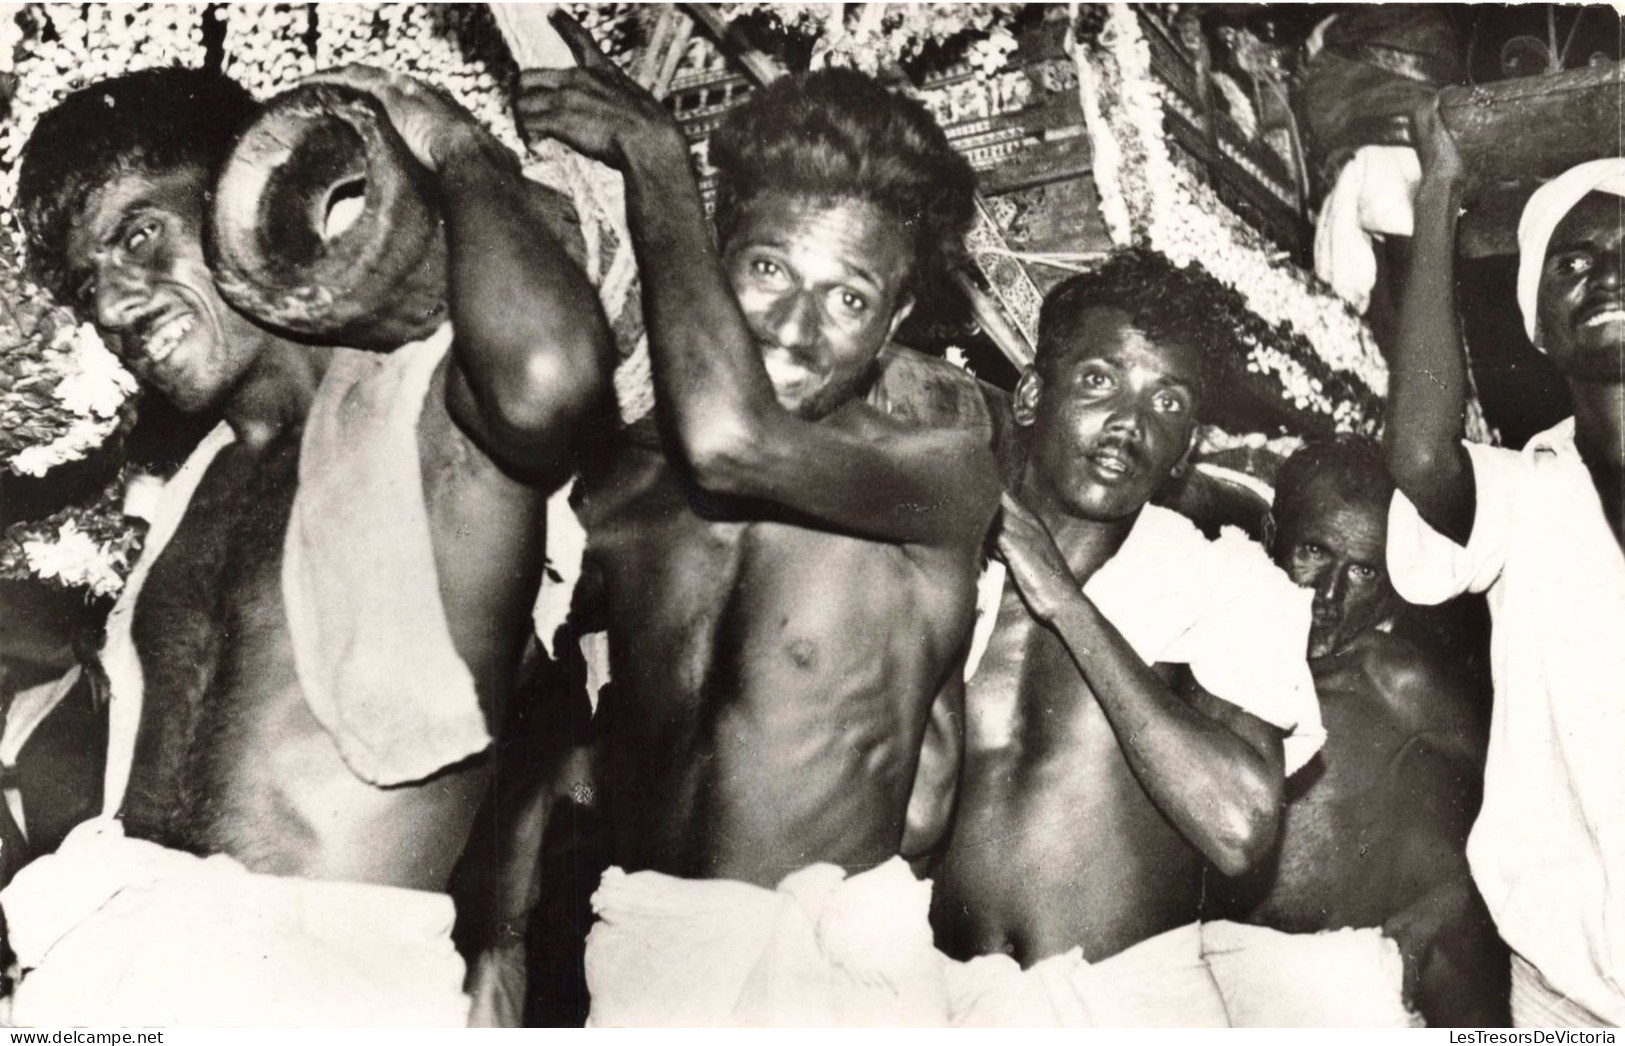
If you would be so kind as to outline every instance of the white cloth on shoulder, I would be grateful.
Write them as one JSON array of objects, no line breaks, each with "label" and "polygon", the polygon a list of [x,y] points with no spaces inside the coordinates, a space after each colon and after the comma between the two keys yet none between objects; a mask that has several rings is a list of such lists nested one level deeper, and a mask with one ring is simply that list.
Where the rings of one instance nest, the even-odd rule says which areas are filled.
[{"label": "white cloth on shoulder", "polygon": [[738,881],[684,879],[650,871],[607,870],[591,901],[599,919],[588,935],[585,960],[591,1006],[588,1025],[650,1027],[943,1026],[947,1019],[946,985],[928,919],[931,883],[916,879],[899,857],[849,878],[838,866],[817,863],[790,874],[772,890]]},{"label": "white cloth on shoulder", "polygon": [[1476,510],[1465,548],[1431,529],[1403,493],[1396,492],[1389,513],[1387,560],[1394,587],[1409,602],[1433,605],[1467,591],[1485,592],[1493,623],[1490,650],[1494,688],[1483,802],[1466,847],[1473,877],[1503,939],[1560,993],[1615,1024],[1625,1023],[1625,773],[1625,707],[1620,688],[1625,666],[1625,557],[1607,522],[1593,480],[1575,445],[1573,418],[1533,438],[1521,452],[1467,442],[1476,488]]},{"label": "white cloth on shoulder", "polygon": [[15,991],[9,1021],[22,1026],[464,1026],[469,1003],[462,991],[464,966],[449,937],[455,912],[448,896],[376,885],[254,874],[227,856],[202,858],[123,836],[119,822],[102,818],[76,827],[57,851],[26,866],[0,896],[7,918],[10,942],[25,973]]},{"label": "white cloth on shoulder", "polygon": [[344,761],[360,779],[383,787],[421,780],[488,747],[491,739],[472,676],[451,641],[431,538],[418,443],[418,424],[433,375],[453,343],[450,323],[430,337],[384,354],[337,349],[312,403],[302,437],[298,486],[284,543],[282,582],[286,615],[301,688],[312,713],[333,740]]},{"label": "white cloth on shoulder", "polygon": [[1517,301],[1523,316],[1527,337],[1540,349],[1536,336],[1538,288],[1551,236],[1564,217],[1591,192],[1601,192],[1625,197],[1625,158],[1610,157],[1579,164],[1541,186],[1530,198],[1520,218],[1517,233],[1519,264],[1517,276]]},{"label": "white cloth on shoulder", "polygon": [[1400,1028],[1425,1026],[1422,1018],[1405,1004],[1403,996],[1404,967],[1397,944],[1376,928],[1348,928],[1318,933],[1287,933],[1270,928],[1216,920],[1201,925],[1203,953],[1220,990],[1233,1027],[1371,1027]]},{"label": "white cloth on shoulder", "polygon": [[[1318,701],[1306,659],[1313,593],[1297,586],[1271,562],[1261,547],[1234,528],[1226,528],[1215,542],[1207,540],[1190,520],[1168,509],[1147,504],[1118,552],[1089,579],[1082,590],[1147,663],[1185,663],[1208,692],[1285,731],[1285,770],[1290,775],[1306,764],[1326,741]],[[978,586],[978,615],[964,678],[973,677],[994,628],[1007,571],[1003,564],[991,560]]]},{"label": "white cloth on shoulder", "polygon": [[1199,927],[1194,923],[1161,933],[1093,964],[1083,958],[1081,947],[1044,959],[1023,971],[1015,959],[1005,954],[984,955],[965,962],[945,961],[953,1025],[961,1027],[1228,1027],[1229,1021],[1219,989],[1202,957]]}]

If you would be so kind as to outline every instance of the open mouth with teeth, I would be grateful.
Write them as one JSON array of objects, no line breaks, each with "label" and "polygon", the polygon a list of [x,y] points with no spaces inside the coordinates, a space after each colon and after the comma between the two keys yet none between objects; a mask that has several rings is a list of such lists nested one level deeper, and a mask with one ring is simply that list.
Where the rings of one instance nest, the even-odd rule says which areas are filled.
[{"label": "open mouth with teeth", "polygon": [[1099,447],[1089,455],[1089,460],[1097,473],[1107,478],[1121,478],[1131,475],[1136,469],[1136,465],[1131,454],[1124,448],[1113,446]]},{"label": "open mouth with teeth", "polygon": [[1583,318],[1580,326],[1585,329],[1603,326],[1608,324],[1625,322],[1625,307],[1614,305],[1605,307],[1591,313]]},{"label": "open mouth with teeth", "polygon": [[142,339],[141,347],[144,354],[154,363],[162,362],[172,354],[175,349],[196,327],[196,318],[192,313],[186,312],[163,320]]}]

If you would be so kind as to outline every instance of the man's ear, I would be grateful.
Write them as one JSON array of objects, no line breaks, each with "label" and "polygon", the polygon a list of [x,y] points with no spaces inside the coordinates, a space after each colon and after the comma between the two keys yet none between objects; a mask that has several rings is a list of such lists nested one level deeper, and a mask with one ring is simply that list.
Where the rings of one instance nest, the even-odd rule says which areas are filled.
[{"label": "man's ear", "polygon": [[1012,401],[1013,415],[1017,424],[1024,427],[1034,425],[1038,403],[1041,396],[1043,380],[1034,366],[1028,366],[1022,374],[1015,388]]},{"label": "man's ear", "polygon": [[894,311],[887,334],[888,343],[894,338],[898,329],[911,313],[915,304],[915,299],[911,296],[904,300]]},{"label": "man's ear", "polygon": [[1264,514],[1262,525],[1262,543],[1266,552],[1273,560],[1275,543],[1278,535],[1278,525],[1273,507]]},{"label": "man's ear", "polygon": [[1199,425],[1193,427],[1185,449],[1179,458],[1170,469],[1170,475],[1176,478],[1184,476],[1191,466],[1191,459],[1202,435],[1203,427]]}]

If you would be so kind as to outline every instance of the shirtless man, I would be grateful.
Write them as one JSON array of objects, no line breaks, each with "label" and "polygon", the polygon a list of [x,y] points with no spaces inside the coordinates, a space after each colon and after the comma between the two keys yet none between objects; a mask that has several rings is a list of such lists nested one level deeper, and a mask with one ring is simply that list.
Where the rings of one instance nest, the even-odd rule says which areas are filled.
[{"label": "shirtless man", "polygon": [[1329,741],[1307,768],[1289,782],[1281,836],[1272,856],[1241,877],[1209,876],[1203,918],[1233,919],[1235,923],[1203,923],[1205,949],[1235,1025],[1253,1026],[1364,1026],[1413,1023],[1404,1001],[1411,1000],[1429,1026],[1497,1026],[1506,1023],[1507,959],[1468,873],[1464,844],[1480,798],[1484,742],[1462,682],[1427,652],[1392,630],[1403,603],[1389,582],[1385,562],[1387,514],[1394,487],[1377,446],[1362,437],[1346,436],[1311,444],[1291,457],[1278,473],[1272,517],[1274,560],[1296,583],[1315,592],[1308,656]]},{"label": "shirtless man", "polygon": [[[329,77],[374,94],[439,191],[448,233],[451,327],[387,356],[292,342],[259,327],[222,302],[205,261],[202,238],[212,174],[257,106],[240,86],[214,73],[170,68],[130,74],[77,91],[40,120],[22,159],[18,204],[36,277],[92,322],[151,393],[224,420],[167,489],[143,561],[108,625],[116,749],[120,709],[139,708],[132,753],[110,752],[108,820],[73,835],[27,890],[5,896],[13,943],[27,968],[13,1017],[44,1024],[418,1024],[460,1022],[468,1013],[443,890],[491,776],[482,752],[513,681],[541,571],[545,499],[573,470],[582,419],[603,407],[612,348],[591,287],[538,216],[514,156],[457,106],[404,77],[356,67]],[[286,537],[300,516],[300,499],[328,478],[313,463],[307,418],[346,426],[394,381],[409,412],[398,426],[399,511],[419,521],[413,533]],[[294,646],[289,561],[296,546],[308,562],[358,561],[416,591],[427,604],[374,606],[337,623],[373,660],[326,676]],[[52,926],[45,898],[99,868],[99,916]],[[329,440],[320,449],[350,471],[328,505],[363,497],[348,484],[386,467]],[[345,704],[389,669],[407,684]],[[121,626],[135,661],[132,686],[117,650]],[[313,605],[317,636],[332,636],[330,607]],[[390,637],[413,621],[410,641]]]},{"label": "shirtless man", "polygon": [[910,426],[889,415],[876,361],[911,307],[911,288],[930,262],[960,239],[971,212],[973,177],[924,109],[854,72],[835,70],[773,83],[731,116],[710,142],[720,180],[715,248],[678,127],[661,105],[599,55],[579,27],[560,21],[581,69],[526,73],[520,111],[531,134],[551,134],[625,172],[630,226],[641,270],[661,432],[633,433],[587,490],[588,561],[606,591],[613,685],[602,698],[605,798],[615,861],[593,901],[600,918],[586,946],[593,1024],[925,1023],[943,1018],[941,979],[926,921],[928,891],[898,859],[921,746],[934,703],[945,712],[957,703],[982,539],[997,502],[996,464],[987,443],[960,430]]},{"label": "shirtless man", "polygon": [[1187,465],[1206,388],[1203,361],[1224,350],[1225,310],[1210,276],[1134,251],[1053,289],[1041,310],[1038,358],[1017,384],[1014,408],[1029,445],[1018,489],[1006,498],[997,549],[1013,584],[997,568],[986,591],[1002,588],[983,656],[968,683],[965,751],[956,818],[937,864],[932,918],[939,947],[957,961],[950,974],[955,1022],[967,1024],[1225,1025],[1225,1010],[1201,958],[1196,925],[1205,862],[1236,875],[1251,867],[1274,841],[1285,774],[1305,763],[1323,738],[1302,646],[1309,626],[1309,597],[1274,568],[1259,547],[1234,532],[1210,543],[1184,518],[1147,502],[1160,485]]},{"label": "shirtless man", "polygon": [[1529,338],[1557,364],[1570,394],[1574,415],[1532,439],[1521,452],[1462,441],[1467,379],[1454,298],[1454,245],[1464,172],[1454,142],[1431,106],[1418,114],[1416,137],[1422,161],[1413,250],[1392,374],[1385,451],[1397,488],[1388,529],[1388,567],[1398,593],[1416,603],[1435,604],[1466,591],[1486,592],[1492,618],[1490,657],[1495,685],[1482,807],[1467,845],[1472,874],[1512,956],[1513,1024],[1539,1027],[1625,1024],[1625,777],[1625,709],[1618,684],[1625,672],[1625,331],[1625,219],[1625,158],[1583,163],[1547,183],[1530,198],[1519,224],[1518,301]]}]

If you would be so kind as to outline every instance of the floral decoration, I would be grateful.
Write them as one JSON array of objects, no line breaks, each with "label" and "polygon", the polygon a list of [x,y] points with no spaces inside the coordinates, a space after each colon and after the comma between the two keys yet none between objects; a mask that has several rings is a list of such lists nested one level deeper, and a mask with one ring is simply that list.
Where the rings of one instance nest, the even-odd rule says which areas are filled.
[{"label": "floral decoration", "polygon": [[107,486],[99,498],[90,504],[71,506],[43,519],[15,524],[0,535],[0,578],[15,579],[37,578],[61,588],[84,588],[98,596],[114,596],[120,591],[138,555],[146,533],[146,523],[123,514],[121,507],[125,484],[122,477]]},{"label": "floral decoration", "polygon": [[1368,327],[1338,298],[1315,287],[1310,276],[1297,268],[1235,214],[1170,152],[1163,128],[1163,88],[1152,72],[1149,46],[1132,7],[1113,5],[1107,11],[1094,48],[1074,42],[1082,102],[1094,151],[1095,179],[1108,232],[1116,244],[1140,243],[1162,252],[1180,266],[1197,260],[1219,280],[1238,291],[1262,323],[1240,333],[1248,349],[1246,371],[1271,377],[1280,384],[1282,397],[1299,410],[1325,416],[1337,430],[1373,432],[1379,426],[1387,369]]}]

